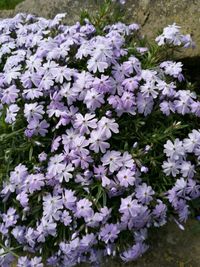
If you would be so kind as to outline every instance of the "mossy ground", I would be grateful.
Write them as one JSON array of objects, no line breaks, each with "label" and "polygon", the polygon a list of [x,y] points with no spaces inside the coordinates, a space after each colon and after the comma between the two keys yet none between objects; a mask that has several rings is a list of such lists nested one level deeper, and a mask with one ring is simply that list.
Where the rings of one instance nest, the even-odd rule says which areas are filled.
[{"label": "mossy ground", "polygon": [[0,10],[6,9],[4,10],[13,9],[14,9],[16,5],[23,1],[24,0],[0,0]]}]

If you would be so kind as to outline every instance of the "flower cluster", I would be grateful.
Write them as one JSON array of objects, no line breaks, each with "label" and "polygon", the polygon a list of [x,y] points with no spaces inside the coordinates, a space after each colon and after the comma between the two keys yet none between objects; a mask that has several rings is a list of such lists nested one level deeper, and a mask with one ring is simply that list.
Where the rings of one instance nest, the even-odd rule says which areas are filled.
[{"label": "flower cluster", "polygon": [[181,46],[186,47],[184,48],[193,47],[194,49],[195,45],[191,38],[190,34],[185,35],[181,34],[180,29],[181,27],[175,24],[170,25],[169,26],[164,28],[162,34],[157,37],[156,40],[159,46],[166,44],[170,45]]},{"label": "flower cluster", "polygon": [[[188,201],[200,197],[200,184],[194,179],[196,171],[195,168],[197,169],[199,164],[200,158],[200,130],[194,130],[187,136],[189,137],[181,141],[177,138],[174,143],[168,140],[164,147],[165,147],[164,152],[168,159],[163,162],[163,168],[164,172],[167,176],[172,175],[173,177],[182,176],[177,180],[173,188],[168,191],[167,196],[170,202],[178,214],[180,223],[187,220],[189,213],[189,208]],[[192,153],[197,159],[194,163],[189,160],[189,156],[191,157]]]},{"label": "flower cluster", "polygon": [[[187,200],[200,197],[200,185],[194,177],[195,172],[194,165],[186,158],[188,154],[195,154],[199,161],[200,143],[200,132],[195,130],[183,142],[178,139],[173,142],[167,141],[164,152],[168,158],[163,164],[165,176],[183,174],[181,178],[176,181],[175,187],[158,195],[148,178],[149,166],[141,165],[142,159],[133,156],[137,146],[133,137],[130,144],[125,142],[133,128],[129,128],[129,121],[134,121],[137,117],[144,118],[156,111],[165,119],[171,114],[182,115],[188,114],[197,118],[200,116],[200,103],[195,93],[189,90],[179,89],[178,84],[184,81],[181,63],[167,60],[150,69],[143,68],[143,59],[148,51],[145,47],[136,46],[135,53],[131,54],[126,46],[127,37],[133,38],[140,27],[136,24],[127,25],[119,23],[105,27],[103,35],[97,35],[95,27],[86,19],[84,25],[77,23],[71,27],[61,23],[64,14],[57,15],[52,21],[30,15],[18,14],[15,18],[0,21],[0,103],[2,120],[13,129],[20,123],[23,130],[22,134],[31,148],[29,155],[32,161],[25,158],[10,172],[9,179],[4,180],[1,190],[1,194],[4,204],[1,209],[0,218],[0,231],[4,245],[0,259],[2,267],[10,266],[13,259],[12,247],[19,247],[34,257],[30,258],[25,256],[18,259],[18,267],[49,266],[73,266],[81,262],[97,263],[102,256],[120,255],[121,259],[125,261],[135,260],[149,248],[145,243],[149,227],[160,227],[167,222],[167,206],[170,202],[179,215],[179,221],[185,221],[188,213]],[[176,45],[185,44],[178,28],[172,25],[177,34],[165,30],[163,40],[159,45],[166,41]],[[152,148],[147,144],[141,155],[147,155]],[[49,248],[50,243],[54,246]]]}]

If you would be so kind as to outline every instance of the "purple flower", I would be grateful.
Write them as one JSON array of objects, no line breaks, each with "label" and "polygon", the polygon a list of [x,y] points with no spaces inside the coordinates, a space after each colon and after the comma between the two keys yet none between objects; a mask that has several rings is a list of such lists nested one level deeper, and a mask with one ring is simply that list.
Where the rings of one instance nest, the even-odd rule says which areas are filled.
[{"label": "purple flower", "polygon": [[155,193],[152,189],[150,185],[149,187],[146,183],[143,183],[143,184],[137,187],[135,191],[136,191],[136,196],[139,201],[144,204],[149,204],[149,202],[153,199],[152,195],[156,194]]},{"label": "purple flower", "polygon": [[184,196],[185,194],[186,187],[187,185],[187,181],[183,178],[179,178],[181,179],[177,179],[175,184],[174,189],[176,191],[176,195],[180,197],[180,196]]},{"label": "purple flower", "polygon": [[147,97],[144,97],[140,92],[137,96],[136,100],[138,111],[138,113],[143,113],[145,117],[146,116],[151,113],[153,107],[154,101],[153,103],[153,98],[151,96]]},{"label": "purple flower", "polygon": [[183,177],[187,177],[191,178],[193,177],[195,172],[196,172],[195,170],[195,166],[190,163],[192,162],[188,161],[185,161],[181,162],[180,168],[180,172],[181,172]]},{"label": "purple flower", "polygon": [[75,194],[76,193],[71,190],[66,190],[65,188],[64,193],[62,199],[63,199],[63,203],[66,208],[70,210],[74,210],[75,208],[76,203],[77,199],[75,195]]},{"label": "purple flower", "polygon": [[15,104],[10,105],[7,109],[7,111],[5,121],[6,122],[10,124],[14,123],[16,120],[17,112],[21,109]]},{"label": "purple flower", "polygon": [[41,162],[46,161],[47,157],[47,154],[44,152],[43,152],[39,154],[38,157],[39,161]]},{"label": "purple flower", "polygon": [[43,174],[32,174],[27,176],[24,182],[24,187],[28,192],[32,194],[32,193],[36,191],[40,191],[41,189],[45,184],[45,178]]},{"label": "purple flower", "polygon": [[25,208],[28,207],[29,197],[28,199],[28,194],[25,192],[23,191],[17,195],[16,199],[20,202],[21,206]]},{"label": "purple flower", "polygon": [[43,109],[43,106],[42,105],[38,105],[37,101],[36,103],[29,104],[25,104],[24,113],[25,117],[26,117],[28,122],[31,122],[33,120],[37,121],[42,119],[43,118],[43,114],[45,113]]},{"label": "purple flower", "polygon": [[63,165],[63,169],[62,169],[61,173],[58,174],[58,178],[60,182],[62,182],[64,178],[65,182],[69,182],[69,181],[73,176],[71,172],[75,171],[74,170],[74,168],[72,164],[71,163],[67,165]]},{"label": "purple flower", "polygon": [[188,179],[188,181],[186,189],[186,193],[190,195],[192,199],[193,198],[194,199],[199,197],[200,195],[200,184],[198,184],[195,180],[191,179]]},{"label": "purple flower", "polygon": [[24,98],[30,100],[30,99],[32,100],[37,99],[42,96],[43,96],[43,91],[42,93],[41,89],[37,88],[32,88],[24,90],[22,95],[23,95]]},{"label": "purple flower", "polygon": [[103,153],[105,153],[108,148],[110,148],[110,144],[108,142],[104,142],[107,140],[105,136],[103,135],[101,131],[97,130],[98,131],[92,131],[90,137],[89,142],[91,143],[89,148],[95,152],[95,153],[99,153],[100,150]]},{"label": "purple flower", "polygon": [[76,205],[76,215],[78,218],[82,217],[86,218],[90,216],[91,216],[92,212],[93,211],[91,207],[92,205],[92,204],[88,199],[84,198],[84,199],[79,200]]},{"label": "purple flower", "polygon": [[66,211],[63,211],[61,218],[61,220],[65,226],[71,225],[69,224],[72,222],[72,218],[69,214],[69,212],[65,210]]},{"label": "purple flower", "polygon": [[101,75],[101,78],[100,79],[96,77],[94,80],[92,85],[94,89],[98,92],[103,94],[104,93],[112,92],[112,83],[110,78],[108,77],[110,76]]},{"label": "purple flower", "polygon": [[16,209],[12,208],[10,208],[8,209],[6,214],[2,214],[2,219],[5,224],[5,227],[8,228],[15,225],[17,223],[17,219],[20,217],[16,214]]},{"label": "purple flower", "polygon": [[15,103],[15,102],[18,97],[19,89],[17,89],[15,85],[13,85],[3,91],[3,95],[1,99],[1,101],[4,105],[5,103],[8,104]]},{"label": "purple flower", "polygon": [[96,109],[101,107],[103,103],[104,104],[105,103],[104,99],[104,95],[100,93],[98,93],[93,87],[90,91],[89,89],[86,94],[84,100],[85,105],[86,103],[87,108],[91,110],[92,111],[96,110]]},{"label": "purple flower", "polygon": [[157,227],[164,226],[162,225],[166,224],[167,220],[166,221],[167,217],[167,207],[164,203],[163,204],[161,200],[158,200],[158,204],[155,207],[152,214],[153,214],[154,220],[154,226]]},{"label": "purple flower", "polygon": [[35,233],[38,242],[45,242],[45,237],[49,235],[53,236],[55,237],[57,233],[57,228],[56,230],[57,224],[52,221],[51,219],[49,220],[48,220],[43,217],[42,218],[40,224],[38,225],[36,230]]},{"label": "purple flower", "polygon": [[148,246],[140,242],[138,243],[137,243],[130,248],[126,251],[122,253],[120,257],[121,257],[123,261],[127,262],[135,260],[143,254],[148,248]]},{"label": "purple flower", "polygon": [[174,160],[178,160],[179,158],[184,156],[185,152],[182,141],[178,140],[180,139],[175,139],[174,141],[174,145],[169,139],[167,142],[164,146],[164,152],[167,156],[168,157]]},{"label": "purple flower", "polygon": [[121,157],[121,153],[117,151],[107,151],[101,159],[101,160],[103,164],[103,166],[107,166],[108,164],[110,172],[113,172],[119,169],[122,165]]},{"label": "purple flower", "polygon": [[171,115],[170,114],[170,112],[176,113],[175,112],[175,108],[174,104],[170,101],[169,102],[165,101],[164,101],[160,103],[160,109],[163,113],[164,114],[167,116]]},{"label": "purple flower", "polygon": [[128,61],[124,62],[123,65],[125,72],[129,73],[127,74],[132,74],[134,72],[138,74],[140,74],[141,70],[141,64],[140,62],[136,57],[132,56],[130,57],[129,57]]},{"label": "purple flower", "polygon": [[30,262],[27,256],[21,256],[23,257],[19,257],[18,260],[17,267],[30,267]]},{"label": "purple flower", "polygon": [[121,198],[121,204],[119,210],[119,212],[125,215],[127,219],[128,218],[131,217],[129,216],[136,217],[138,213],[138,212],[141,207],[141,206],[136,199],[132,199],[132,196],[129,196],[125,198]]},{"label": "purple flower", "polygon": [[171,61],[165,61],[160,64],[160,67],[164,69],[165,74],[166,74],[178,79],[179,81],[183,81],[184,80],[184,76],[182,74],[182,66],[183,66],[181,62],[176,62],[178,63]]},{"label": "purple flower", "polygon": [[191,134],[190,132],[188,136],[190,138],[185,138],[183,141],[183,145],[186,151],[189,152],[193,152],[195,148],[199,145],[200,145],[200,131],[198,130],[192,130]]},{"label": "purple flower", "polygon": [[105,226],[101,228],[99,236],[101,240],[105,242],[107,244],[109,242],[113,243],[114,242],[117,237],[118,239],[118,235],[120,232],[116,224],[106,224]]},{"label": "purple flower", "polygon": [[48,219],[54,218],[55,220],[59,220],[60,212],[60,211],[63,207],[63,205],[62,198],[59,196],[51,196],[51,194],[49,194],[43,197],[43,215],[46,219],[50,220]]},{"label": "purple flower", "polygon": [[167,160],[169,161],[164,161],[162,165],[163,170],[166,175],[168,176],[172,174],[173,177],[176,177],[177,174],[179,174],[179,169],[180,165],[176,162],[175,162],[170,159]]},{"label": "purple flower", "polygon": [[102,131],[102,133],[107,139],[111,137],[111,132],[118,133],[119,133],[119,129],[118,129],[119,127],[117,123],[116,123],[114,119],[110,119],[105,117],[102,117],[98,124],[98,128]]},{"label": "purple flower", "polygon": [[30,267],[43,267],[44,266],[42,262],[42,257],[35,257],[31,259],[30,262]]},{"label": "purple flower", "polygon": [[178,46],[182,45],[184,48],[193,47],[194,47],[194,43],[192,40],[190,35],[182,35],[180,31],[181,27],[176,25],[176,23],[171,24],[173,25],[168,25],[168,26],[164,28],[163,33],[160,35],[155,39],[159,46],[166,44],[175,45],[173,46]]},{"label": "purple flower", "polygon": [[135,173],[128,169],[124,168],[118,172],[117,177],[121,186],[128,187],[130,185],[132,185],[133,187],[135,180]]},{"label": "purple flower", "polygon": [[84,117],[83,115],[79,113],[80,114],[76,114],[76,118],[74,122],[74,125],[73,125],[75,129],[79,129],[80,133],[81,134],[90,133],[89,127],[90,128],[94,129],[97,128],[97,119],[94,119],[95,115],[93,114],[86,114]]},{"label": "purple flower", "polygon": [[14,261],[15,258],[14,257],[11,253],[7,252],[6,249],[2,248],[0,250],[0,265],[3,267],[7,267],[11,266]]},{"label": "purple flower", "polygon": [[38,135],[45,136],[48,132],[47,128],[50,126],[49,123],[48,124],[46,120],[42,120],[41,122],[33,120],[31,120],[28,125],[28,129],[26,129],[32,132],[32,135]]}]

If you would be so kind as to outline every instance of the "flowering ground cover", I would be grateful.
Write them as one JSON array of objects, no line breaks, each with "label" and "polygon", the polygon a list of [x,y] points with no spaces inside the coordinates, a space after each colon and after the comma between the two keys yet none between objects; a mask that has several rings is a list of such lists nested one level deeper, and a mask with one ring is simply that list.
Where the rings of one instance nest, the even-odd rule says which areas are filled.
[{"label": "flowering ground cover", "polygon": [[200,134],[199,126],[200,106],[198,89],[188,81],[187,73],[182,63],[174,61],[174,53],[177,49],[194,47],[190,35],[184,35],[176,24],[169,25],[157,37],[154,44],[150,44],[142,35],[138,24],[126,25],[120,22],[108,25],[103,19],[103,14],[108,12],[108,2],[94,20],[85,13],[76,25],[69,26],[62,23],[65,14],[60,14],[50,21],[33,15],[18,14],[15,18],[0,20],[0,102],[1,111],[0,132],[1,188],[0,219],[1,247],[0,265],[4,267],[9,266],[17,259],[17,267],[72,266],[84,262],[98,264],[104,256],[116,256],[125,262],[135,260],[148,249],[148,229],[161,227],[173,219],[182,230],[190,213],[195,213],[194,208],[199,207],[200,185],[199,180]]}]

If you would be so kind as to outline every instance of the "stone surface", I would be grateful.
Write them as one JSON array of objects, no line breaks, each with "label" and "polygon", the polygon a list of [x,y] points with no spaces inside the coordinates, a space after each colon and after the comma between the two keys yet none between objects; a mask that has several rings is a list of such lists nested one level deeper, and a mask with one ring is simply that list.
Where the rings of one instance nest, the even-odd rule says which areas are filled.
[{"label": "stone surface", "polygon": [[[157,32],[165,26],[174,22],[182,26],[183,31],[186,33],[191,33],[198,47],[194,50],[188,50],[187,55],[195,56],[200,55],[200,32],[199,28],[200,24],[200,1],[198,0],[148,0],[127,0],[126,4],[123,8],[123,12],[127,22],[137,22],[141,24],[143,29],[143,33],[152,38],[156,36]],[[68,12],[67,23],[71,24],[77,21],[79,18],[80,13],[82,9],[87,9],[91,13],[95,13],[102,1],[103,0],[25,0],[25,1],[17,5],[14,11],[0,11],[0,17],[5,17],[12,16],[19,12],[27,12],[50,18],[61,12]]]}]

